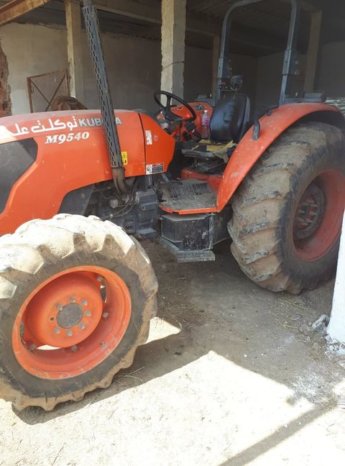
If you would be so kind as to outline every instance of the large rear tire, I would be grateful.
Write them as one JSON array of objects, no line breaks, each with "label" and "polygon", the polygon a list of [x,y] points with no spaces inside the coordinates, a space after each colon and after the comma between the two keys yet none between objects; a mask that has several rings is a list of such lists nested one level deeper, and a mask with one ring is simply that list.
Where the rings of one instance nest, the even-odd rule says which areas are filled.
[{"label": "large rear tire", "polygon": [[98,388],[108,387],[118,370],[131,366],[136,348],[146,341],[151,317],[156,313],[156,303],[157,281],[149,260],[139,243],[130,237],[119,227],[109,222],[103,222],[97,218],[61,214],[49,220],[35,220],[23,225],[13,234],[0,238],[0,397],[12,402],[19,411],[28,406],[39,406],[46,410],[51,410],[59,403],[71,400],[81,400],[86,393]]},{"label": "large rear tire", "polygon": [[344,134],[339,128],[320,122],[309,122],[291,128],[271,147],[253,169],[232,200],[233,216],[229,224],[229,232],[233,242],[231,248],[233,254],[244,273],[254,282],[264,288],[277,292],[286,290],[293,293],[298,293],[303,289],[312,289],[331,277],[336,265],[341,229],[341,221],[345,205],[345,151]]}]

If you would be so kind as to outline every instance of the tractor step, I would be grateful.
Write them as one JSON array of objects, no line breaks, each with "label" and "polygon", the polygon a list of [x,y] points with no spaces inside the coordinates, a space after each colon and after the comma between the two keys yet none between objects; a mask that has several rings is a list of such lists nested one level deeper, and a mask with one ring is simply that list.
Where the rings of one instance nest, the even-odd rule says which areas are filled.
[{"label": "tractor step", "polygon": [[188,215],[181,216],[174,214],[168,214],[161,217],[161,243],[170,250],[170,251],[176,258],[178,262],[196,262],[215,261],[215,256],[212,251],[215,227],[215,217],[213,214],[199,215]]},{"label": "tractor step", "polygon": [[184,180],[182,181],[172,181],[160,184],[160,188],[162,199],[161,205],[163,209],[168,208],[177,212],[190,210],[211,208],[216,206],[216,194],[206,182],[195,180]]}]

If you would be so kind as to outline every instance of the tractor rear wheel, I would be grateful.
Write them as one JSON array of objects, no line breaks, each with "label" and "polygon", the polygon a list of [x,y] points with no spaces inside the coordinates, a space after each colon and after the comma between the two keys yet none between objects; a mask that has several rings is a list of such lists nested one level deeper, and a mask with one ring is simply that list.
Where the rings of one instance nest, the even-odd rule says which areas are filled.
[{"label": "tractor rear wheel", "polygon": [[39,406],[46,410],[51,410],[59,403],[70,400],[81,400],[86,393],[98,388],[108,387],[118,370],[131,366],[136,348],[146,341],[150,320],[156,309],[157,281],[149,260],[139,243],[130,237],[119,227],[109,222],[103,222],[97,218],[61,214],[49,220],[34,220],[23,225],[12,235],[6,235],[0,239],[0,396],[12,402],[18,410],[31,406]]},{"label": "tractor rear wheel", "polygon": [[231,248],[233,254],[244,273],[259,286],[277,292],[286,290],[293,293],[298,293],[303,289],[312,289],[331,277],[336,265],[342,218],[345,205],[345,145],[343,132],[339,128],[320,122],[308,122],[291,128],[272,145],[253,169],[233,199],[233,217],[229,224],[229,231],[233,242]]}]

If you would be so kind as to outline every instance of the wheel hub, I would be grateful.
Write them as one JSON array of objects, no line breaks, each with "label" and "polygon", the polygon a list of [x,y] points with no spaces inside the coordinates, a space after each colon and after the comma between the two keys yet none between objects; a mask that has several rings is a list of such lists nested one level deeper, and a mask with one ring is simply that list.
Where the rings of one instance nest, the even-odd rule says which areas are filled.
[{"label": "wheel hub", "polygon": [[82,343],[95,330],[102,317],[103,303],[98,280],[76,274],[72,277],[63,276],[45,287],[30,303],[24,324],[24,339],[30,342],[30,346],[38,347],[47,346],[58,348],[67,348]]},{"label": "wheel hub", "polygon": [[312,183],[307,189],[303,195],[298,206],[294,223],[294,236],[296,240],[304,240],[312,237],[321,225],[326,207],[326,198],[321,188],[316,183]]},{"label": "wheel hub", "polygon": [[56,319],[58,325],[63,328],[71,328],[77,325],[81,322],[83,315],[83,311],[80,304],[75,303],[71,303],[62,307],[58,312]]}]

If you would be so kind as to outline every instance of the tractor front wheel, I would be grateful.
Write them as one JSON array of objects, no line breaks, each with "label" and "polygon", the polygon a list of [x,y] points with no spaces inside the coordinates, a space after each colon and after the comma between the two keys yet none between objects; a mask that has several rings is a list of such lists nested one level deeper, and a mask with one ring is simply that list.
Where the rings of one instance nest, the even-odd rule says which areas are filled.
[{"label": "tractor front wheel", "polygon": [[109,222],[103,222],[97,218],[71,215],[59,215],[49,220],[35,220],[23,225],[13,234],[0,238],[0,397],[13,402],[17,410],[30,406],[39,406],[46,410],[51,410],[59,403],[70,400],[80,400],[87,392],[110,385],[115,374],[121,369],[131,366],[136,348],[146,341],[150,320],[156,309],[157,281],[149,260],[141,246],[120,228]]},{"label": "tractor front wheel", "polygon": [[336,265],[342,219],[345,205],[345,149],[344,134],[339,128],[320,122],[309,122],[290,128],[264,155],[251,172],[233,199],[233,217],[229,225],[233,254],[244,273],[253,281],[262,287],[274,291],[287,291],[298,294],[302,289],[312,289],[331,277]]}]

